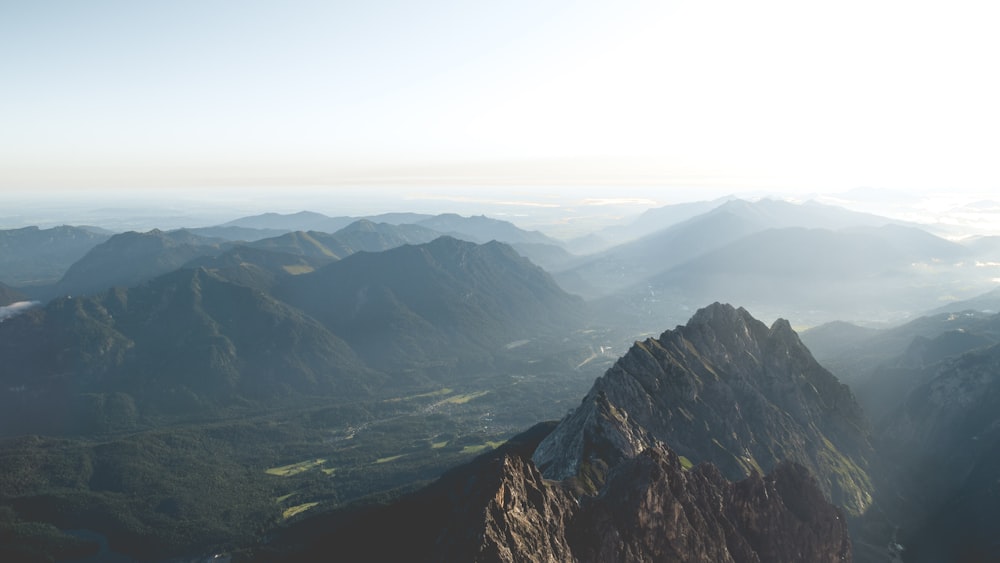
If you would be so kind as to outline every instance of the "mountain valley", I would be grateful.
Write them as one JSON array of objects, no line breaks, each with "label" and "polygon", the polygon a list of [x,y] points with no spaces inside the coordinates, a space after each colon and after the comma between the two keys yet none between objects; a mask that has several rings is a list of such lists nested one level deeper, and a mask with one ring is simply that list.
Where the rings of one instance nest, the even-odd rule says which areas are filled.
[{"label": "mountain valley", "polygon": [[[377,559],[484,561],[553,560],[885,561],[992,560],[997,509],[994,478],[1000,466],[994,407],[1000,327],[988,240],[948,241],[914,226],[819,204],[727,199],[660,210],[602,234],[603,249],[584,255],[585,241],[562,241],[491,218],[404,213],[341,218],[312,213],[268,214],[187,230],[111,233],[93,229],[51,230],[48,248],[36,239],[41,230],[0,231],[38,262],[0,251],[0,410],[0,555],[14,561],[74,560],[96,552],[95,534],[121,557],[154,560],[222,553],[237,560],[307,560],[332,550]],[[361,540],[386,527],[403,530],[398,541],[375,547]]]}]

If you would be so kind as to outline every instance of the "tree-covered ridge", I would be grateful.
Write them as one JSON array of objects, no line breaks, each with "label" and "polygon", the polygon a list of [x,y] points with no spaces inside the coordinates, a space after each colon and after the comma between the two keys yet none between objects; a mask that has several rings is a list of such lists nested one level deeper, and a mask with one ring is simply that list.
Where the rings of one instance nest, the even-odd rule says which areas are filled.
[{"label": "tree-covered ridge", "polygon": [[42,230],[37,227],[26,227],[18,229],[0,230],[0,282],[13,286],[33,286],[51,284],[59,280],[70,266],[85,255],[89,250],[110,238],[110,233],[82,227],[62,226]]},{"label": "tree-covered ridge", "polygon": [[24,416],[43,405],[79,405],[89,393],[105,397],[97,402],[106,407],[113,397],[148,413],[202,410],[244,399],[259,400],[295,393],[363,393],[379,380],[364,367],[344,342],[297,310],[257,290],[228,282],[202,269],[177,271],[135,288],[110,290],[99,296],[57,299],[42,309],[31,310],[0,325],[0,357],[4,357],[7,416],[26,409]]},{"label": "tree-covered ridge", "polygon": [[315,272],[289,279],[274,290],[278,297],[308,312],[350,343],[367,362],[384,370],[407,361],[411,366],[428,365],[452,367],[463,361],[479,360],[502,349],[509,342],[555,332],[566,333],[579,326],[585,315],[583,302],[561,290],[544,271],[523,258],[505,244],[493,242],[481,246],[444,236],[424,245],[408,245],[377,253],[358,253]]}]

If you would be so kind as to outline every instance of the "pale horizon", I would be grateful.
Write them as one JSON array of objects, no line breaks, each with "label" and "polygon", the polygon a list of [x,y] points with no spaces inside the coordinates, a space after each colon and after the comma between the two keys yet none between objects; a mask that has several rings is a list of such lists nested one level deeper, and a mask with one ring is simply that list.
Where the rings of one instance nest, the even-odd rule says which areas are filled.
[{"label": "pale horizon", "polygon": [[658,186],[667,191],[705,189],[713,192],[836,193],[863,187],[920,192],[990,193],[1000,187],[1000,174],[991,162],[999,151],[1000,86],[989,73],[1000,39],[993,30],[998,8],[986,2],[850,2],[821,6],[775,0],[749,5],[738,2],[512,2],[500,4],[390,1],[363,3],[299,1],[286,3],[202,2],[137,3],[109,0],[6,3],[0,9],[0,61],[5,69],[5,88],[0,94],[0,193],[56,194],[61,190],[144,190],[322,186],[334,195],[343,186]]},{"label": "pale horizon", "polygon": [[929,230],[947,238],[990,235],[1000,232],[1000,203],[986,194],[943,192],[911,192],[860,188],[838,192],[814,193],[760,189],[729,190],[716,186],[620,186],[614,190],[602,185],[557,185],[397,186],[377,185],[332,187],[320,185],[276,185],[203,188],[85,189],[14,193],[0,191],[0,230],[31,226],[88,225],[115,231],[209,227],[244,217],[266,213],[290,214],[306,210],[332,216],[376,216],[384,213],[409,212],[428,214],[454,213],[465,216],[484,215],[508,221],[522,228],[541,231],[558,239],[569,239],[593,233],[605,227],[630,224],[647,210],[671,205],[736,197],[751,201],[768,198],[801,203],[813,201],[925,226]]}]

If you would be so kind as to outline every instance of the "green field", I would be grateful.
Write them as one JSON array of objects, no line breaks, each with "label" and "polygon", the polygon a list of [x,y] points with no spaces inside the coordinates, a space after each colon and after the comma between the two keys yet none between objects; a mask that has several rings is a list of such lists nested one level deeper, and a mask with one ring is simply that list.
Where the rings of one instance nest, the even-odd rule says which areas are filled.
[{"label": "green field", "polygon": [[488,449],[495,449],[505,442],[502,441],[486,441],[485,443],[476,445],[470,445],[464,446],[460,453],[464,454],[471,455],[482,453]]},{"label": "green field", "polygon": [[314,459],[287,465],[265,469],[265,473],[277,476],[288,477],[300,474],[323,465],[328,460],[324,459]]},{"label": "green field", "polygon": [[692,468],[694,464],[690,459],[684,456],[679,456],[679,460],[683,469],[688,470]]},{"label": "green field", "polygon": [[318,502],[310,502],[291,507],[283,511],[282,518],[286,520],[291,518],[308,510],[318,505]]},{"label": "green field", "polygon": [[315,269],[310,266],[306,265],[286,265],[282,267],[288,274],[295,275],[299,275],[312,272]]},{"label": "green field", "polygon": [[438,390],[434,391],[396,398],[386,399],[385,402],[390,403],[408,401],[418,399],[449,395],[455,391],[450,388],[443,388]]},{"label": "green field", "polygon": [[482,397],[490,393],[490,391],[481,391],[477,392],[467,393],[450,397],[442,401],[443,404],[451,404],[458,405],[465,404],[474,399]]}]

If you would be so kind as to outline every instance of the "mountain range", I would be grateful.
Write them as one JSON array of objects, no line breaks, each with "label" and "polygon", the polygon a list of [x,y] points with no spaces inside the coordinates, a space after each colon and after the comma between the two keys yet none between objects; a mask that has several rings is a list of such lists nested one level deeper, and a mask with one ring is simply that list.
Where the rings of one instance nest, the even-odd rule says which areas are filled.
[{"label": "mountain range", "polygon": [[[488,363],[512,341],[570,333],[586,319],[582,301],[559,290],[546,273],[501,243],[478,245],[445,237],[423,245],[407,245],[382,253],[359,252],[310,273],[279,275],[289,264],[268,262],[282,255],[238,247],[210,261],[214,267],[183,268],[130,288],[115,288],[93,296],[61,298],[0,323],[0,378],[8,432],[18,428],[46,427],[48,416],[32,414],[62,409],[94,409],[86,418],[101,421],[110,399],[123,403],[133,426],[137,415],[203,411],[246,401],[261,401],[293,395],[365,396],[386,384],[386,373],[396,374],[396,388],[428,378],[446,382],[460,365]],[[417,370],[422,376],[398,377],[405,370]]]},{"label": "mountain range", "polygon": [[1000,343],[1000,315],[963,310],[958,312],[938,313],[918,318],[898,326],[881,330],[859,327],[846,323],[833,323],[813,328],[803,333],[803,339],[821,362],[853,387],[873,421],[878,421],[895,409],[913,389],[934,377],[939,362],[966,352]]},{"label": "mountain range", "polygon": [[92,228],[64,227],[42,230],[33,227],[0,232],[0,271],[5,278],[0,280],[43,302],[64,295],[91,295],[115,286],[130,287],[193,262],[215,256],[237,245],[298,255],[309,260],[311,269],[360,251],[376,252],[405,244],[423,244],[445,234],[480,244],[495,240],[517,245],[524,254],[550,265],[567,263],[572,257],[554,240],[536,231],[525,231],[508,222],[485,217],[464,217],[452,214],[434,216],[408,213],[393,213],[372,217],[379,222],[363,218],[333,218],[317,213],[304,212],[290,215],[268,214],[240,219],[219,226],[169,231],[128,232],[116,234]]},{"label": "mountain range", "polygon": [[681,322],[703,303],[719,300],[744,304],[764,318],[792,317],[797,325],[812,326],[835,320],[861,320],[871,324],[897,322],[922,314],[928,303],[960,300],[995,288],[991,254],[971,241],[962,243],[946,240],[913,225],[814,203],[794,204],[786,202],[730,200],[706,212],[643,237],[573,261],[552,274],[568,290],[592,300],[601,314],[639,332],[652,332],[662,321]]},{"label": "mountain range", "polygon": [[92,228],[62,226],[46,229],[31,227],[8,230],[0,230],[0,282],[19,287],[51,284],[57,281],[73,263],[80,259],[91,249],[109,238],[111,233]]},{"label": "mountain range", "polygon": [[905,561],[995,561],[1000,555],[995,542],[998,530],[994,524],[1000,515],[995,477],[1000,468],[996,411],[1000,315],[963,308],[966,303],[955,303],[958,312],[932,314],[892,328],[877,330],[837,322],[808,331],[802,337],[834,372],[845,376],[874,422],[873,438],[882,477],[876,481],[875,510],[860,520],[855,534],[856,545],[882,541],[890,532],[905,549]]},{"label": "mountain range", "polygon": [[[858,515],[868,507],[872,490],[860,464],[870,452],[863,416],[848,390],[816,363],[783,320],[769,329],[743,310],[716,303],[696,313],[687,325],[636,345],[596,382],[580,407],[557,424],[541,424],[465,466],[450,471],[432,485],[387,506],[345,510],[307,520],[290,528],[255,555],[258,560],[310,560],[328,552],[358,559],[432,561],[848,561],[853,556],[845,517],[826,496]],[[385,529],[397,530],[396,541],[373,544],[366,539]]]},{"label": "mountain range", "polygon": [[[837,319],[892,323],[920,313],[924,303],[967,298],[995,287],[989,270],[993,246],[988,237],[956,243],[935,236],[913,225],[813,202],[799,204],[766,199],[755,202],[727,199],[651,209],[615,239],[643,235],[592,255],[576,256],[565,249],[574,246],[493,218],[399,213],[362,218],[328,216],[307,212],[288,215],[268,214],[240,219],[215,227],[181,231],[120,234],[64,267],[66,271],[58,283],[40,284],[28,291],[15,283],[6,283],[43,302],[59,295],[92,294],[116,285],[134,285],[192,261],[217,255],[237,244],[298,255],[309,261],[290,268],[316,268],[360,250],[377,251],[405,244],[423,244],[443,234],[481,244],[492,240],[509,243],[520,253],[548,270],[564,289],[588,299],[620,329],[640,333],[654,331],[663,322],[682,322],[703,303],[719,300],[744,304],[766,319],[788,316],[798,325],[815,325]],[[7,277],[21,280],[32,273],[13,267]],[[115,264],[107,261],[136,251],[136,258]],[[222,238],[207,238],[209,232]]]},{"label": "mountain range", "polygon": [[[0,466],[0,559],[38,561],[79,557],[98,550],[92,536],[131,558],[192,557],[201,550],[237,548],[322,500],[330,504],[411,487],[505,436],[534,410],[561,412],[559,389],[575,388],[588,371],[572,369],[587,357],[584,302],[559,290],[546,273],[500,242],[478,245],[445,237],[423,245],[404,245],[390,252],[358,252],[324,266],[291,254],[237,245],[131,287],[116,287],[89,295],[59,297],[0,321]],[[393,319],[417,320],[425,331],[402,331]],[[279,292],[302,289],[295,306],[278,298]],[[339,319],[338,306],[352,307],[350,319]],[[374,340],[359,340],[357,331],[373,330]],[[83,529],[89,534],[82,539],[61,531]],[[355,300],[365,290],[371,298]]]},{"label": "mountain range", "polygon": [[[451,470],[431,486],[388,505],[348,508],[299,522],[253,553],[256,560],[306,560],[337,549],[351,557],[386,559],[489,561],[549,560],[554,561],[886,561],[993,561],[998,557],[996,521],[1000,514],[995,477],[1000,467],[996,413],[1000,343],[940,358],[933,378],[914,387],[872,435],[851,392],[818,364],[784,320],[767,327],[741,309],[717,303],[698,311],[687,324],[637,344],[596,382],[579,407],[558,423],[544,423],[467,465]],[[362,539],[384,529],[402,530],[397,542],[375,545]],[[924,330],[937,322],[927,318]]]},{"label": "mountain range", "polygon": [[[998,561],[1000,442],[997,415],[1000,334],[993,237],[953,242],[916,226],[823,205],[727,199],[651,210],[634,223],[566,244],[491,218],[401,213],[365,218],[267,214],[202,229],[115,234],[74,227],[0,232],[0,459],[12,470],[0,476],[0,557],[68,540],[56,528],[86,523],[137,558],[156,555],[156,544],[171,556],[195,556],[183,546],[211,546],[246,559],[315,559],[318,555],[380,560],[561,561],[883,561],[901,554],[906,561]],[[418,491],[447,464],[481,455]],[[229,472],[236,482],[217,497],[209,484]],[[569,254],[587,243],[603,247],[587,257]],[[532,423],[560,416],[508,441],[504,440]],[[187,488],[206,498],[204,516]],[[242,487],[252,503],[234,505]],[[394,541],[367,541],[390,530]],[[145,496],[142,479],[157,483]]]},{"label": "mountain range", "polygon": [[[300,312],[260,292],[222,280],[203,270],[180,270],[134,288],[110,290],[100,296],[59,299],[0,324],[5,432],[22,428],[77,432],[136,426],[140,417],[220,408],[241,400],[274,400],[290,393],[356,394],[378,383],[344,342]],[[95,421],[93,429],[78,421],[76,427],[58,428],[75,413],[84,421]]]},{"label": "mountain range", "polygon": [[232,228],[282,230],[286,232],[299,231],[310,231],[334,233],[360,220],[375,223],[382,223],[390,225],[414,225],[473,242],[483,243],[495,240],[512,244],[523,243],[558,244],[555,240],[537,231],[525,231],[508,222],[483,216],[466,217],[449,213],[437,215],[431,215],[412,213],[389,213],[364,217],[330,217],[319,213],[303,211],[298,213],[284,215],[275,213],[269,213],[234,220],[219,226],[225,228]]},{"label": "mountain range", "polygon": [[479,245],[443,236],[425,245],[407,245],[377,253],[360,252],[310,274],[288,279],[273,291],[279,298],[307,312],[348,341],[372,365],[384,368],[404,362],[412,367],[424,365],[438,369],[451,369],[465,358],[479,358],[511,342],[538,336],[546,331],[560,333],[580,325],[585,317],[584,301],[564,293],[546,273],[503,243],[494,242]]},{"label": "mountain range", "polygon": [[146,233],[128,232],[116,235],[91,249],[84,257],[72,264],[54,288],[52,295],[94,294],[116,286],[129,287],[163,274],[174,271],[193,259],[202,256],[218,254],[223,248],[221,240],[201,237],[184,230],[166,232],[155,229]]},{"label": "mountain range", "polygon": [[956,264],[968,256],[964,248],[919,230],[905,227],[885,226],[874,229],[862,228],[835,231],[820,229],[790,228],[768,230],[754,233],[651,278],[642,286],[667,298],[678,295],[686,302],[700,303],[711,297],[749,304],[768,313],[781,307],[793,311],[826,311],[828,316],[834,312],[854,318],[864,314],[870,319],[890,317],[897,311],[913,311],[949,291],[953,273],[940,274],[930,264]]},{"label": "mountain range", "polygon": [[636,232],[645,234],[639,238],[619,244],[596,254],[583,258],[563,275],[585,279],[590,287],[580,289],[590,296],[606,295],[643,281],[704,254],[724,247],[749,235],[769,230],[795,227],[834,230],[859,227],[873,227],[888,224],[890,220],[817,203],[796,204],[768,199],[753,202],[737,199],[727,199],[722,201],[704,202],[649,210],[640,223],[648,226]]}]

